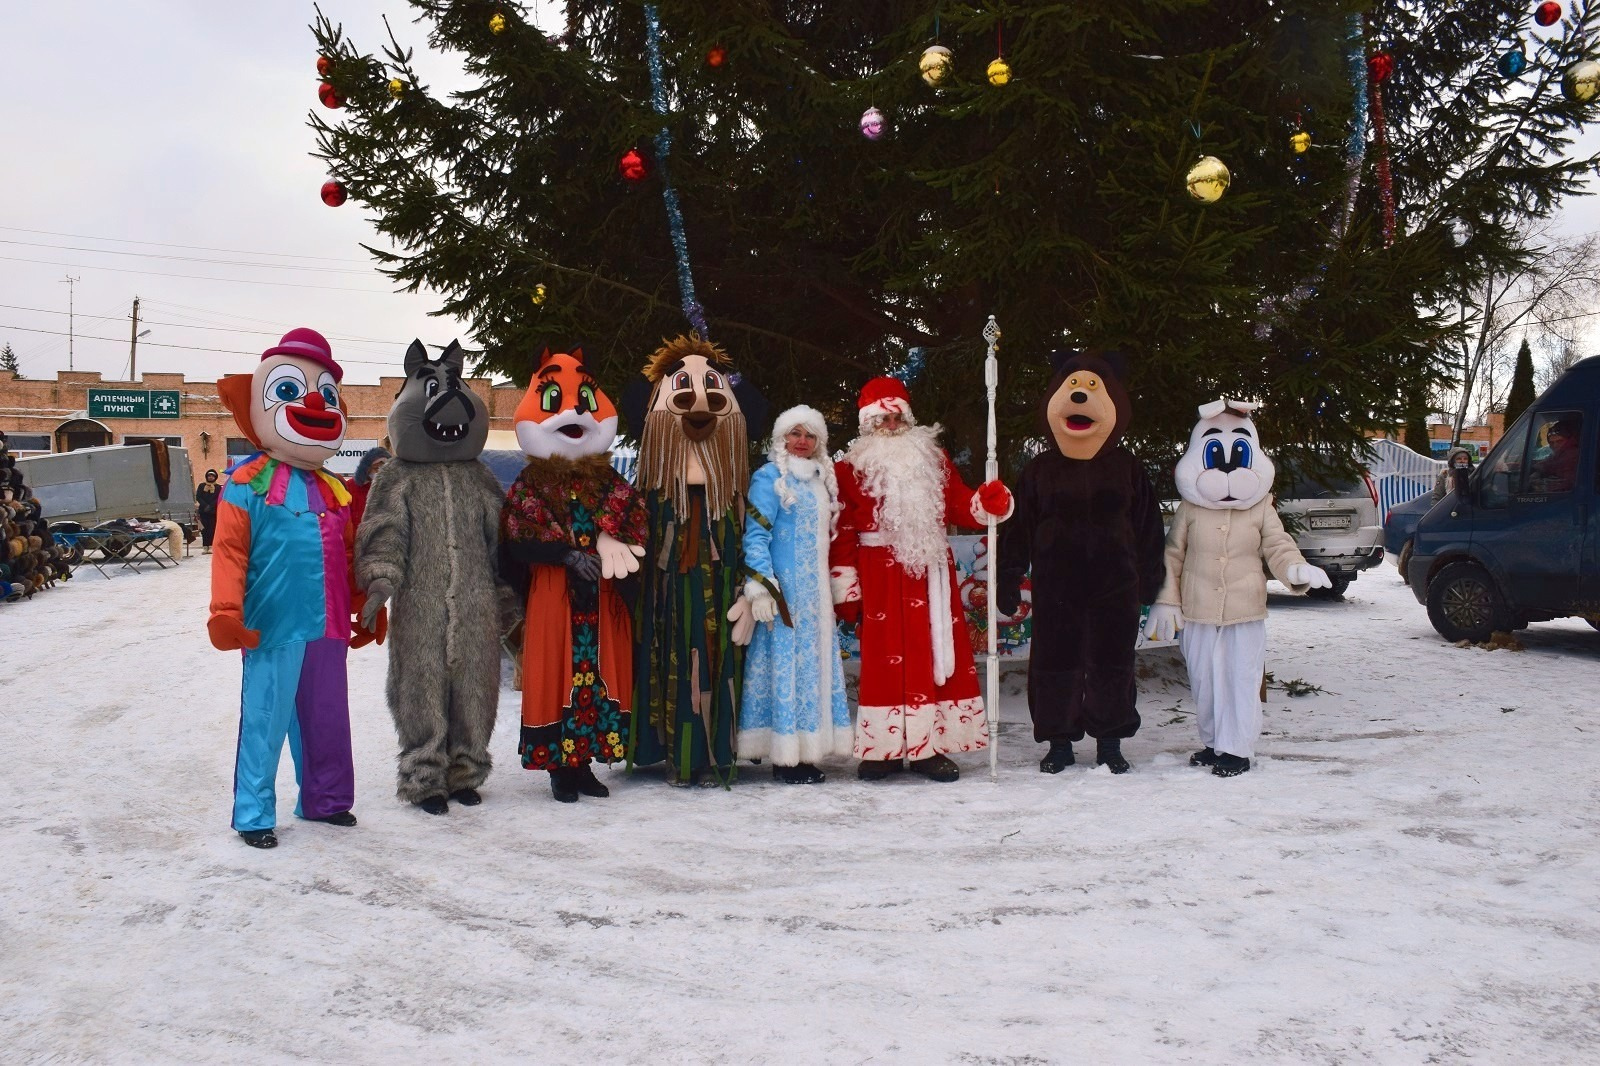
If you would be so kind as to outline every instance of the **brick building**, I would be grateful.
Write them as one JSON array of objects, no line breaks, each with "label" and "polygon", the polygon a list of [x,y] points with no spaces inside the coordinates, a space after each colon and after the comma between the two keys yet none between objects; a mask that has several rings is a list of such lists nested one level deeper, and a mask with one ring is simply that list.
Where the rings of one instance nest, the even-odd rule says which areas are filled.
[{"label": "brick building", "polygon": [[[188,382],[182,374],[146,373],[137,382],[105,381],[99,372],[59,372],[54,379],[18,379],[12,372],[0,370],[0,429],[7,434],[12,452],[22,455],[70,451],[78,448],[123,443],[129,438],[161,438],[186,449],[197,481],[209,467],[221,470],[253,450],[218,397],[215,382]],[[385,437],[387,415],[404,378],[384,376],[377,385],[345,384],[340,390],[350,420],[344,448],[327,466],[336,473],[352,473],[361,454]],[[515,448],[512,417],[524,391],[512,385],[494,386],[488,379],[472,378],[467,383],[485,402],[491,415],[491,447]],[[119,417],[110,411],[138,411],[165,406],[169,412],[175,399],[175,417]],[[91,389],[95,408],[91,418]]]}]

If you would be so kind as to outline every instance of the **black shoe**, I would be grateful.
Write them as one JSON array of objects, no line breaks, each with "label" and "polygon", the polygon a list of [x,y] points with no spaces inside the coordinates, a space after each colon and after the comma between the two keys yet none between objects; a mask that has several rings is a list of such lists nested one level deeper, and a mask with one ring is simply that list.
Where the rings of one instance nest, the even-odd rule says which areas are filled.
[{"label": "black shoe", "polygon": [[825,773],[812,764],[800,763],[791,767],[773,766],[773,775],[775,779],[788,784],[809,784],[822,783],[825,779]]},{"label": "black shoe", "polygon": [[886,760],[863,760],[858,767],[858,778],[867,781],[879,781],[904,770],[904,764],[900,758]]},{"label": "black shoe", "polygon": [[1122,754],[1120,750],[1120,738],[1097,739],[1097,765],[1106,765],[1112,774],[1122,774],[1127,772],[1131,769],[1131,765]]},{"label": "black shoe", "polygon": [[353,813],[347,810],[319,818],[306,819],[342,827],[348,827],[357,825],[357,820]]},{"label": "black shoe", "polygon": [[911,772],[923,775],[934,781],[943,783],[954,782],[959,778],[959,766],[943,754],[913,761],[908,765]]},{"label": "black shoe", "polygon": [[1216,756],[1215,764],[1212,769],[1213,775],[1221,777],[1231,777],[1239,775],[1250,770],[1250,759],[1219,752]]},{"label": "black shoe", "polygon": [[597,779],[592,768],[592,763],[585,763],[580,766],[571,770],[572,784],[582,795],[598,798],[604,798],[610,795],[609,788]]},{"label": "black shoe", "polygon": [[1212,747],[1208,746],[1192,754],[1189,760],[1190,766],[1212,766],[1216,764],[1218,756]]},{"label": "black shoe", "polygon": [[251,847],[261,849],[268,849],[276,847],[278,842],[273,829],[264,829],[251,831],[239,831],[240,837]]},{"label": "black shoe", "polygon": [[1040,760],[1039,767],[1041,772],[1048,774],[1056,774],[1060,772],[1066,767],[1075,764],[1075,756],[1070,742],[1062,740],[1053,740],[1046,755]]},{"label": "black shoe", "polygon": [[552,793],[557,802],[568,803],[576,803],[579,798],[579,791],[571,775],[571,771],[566,768],[556,768],[549,771]]},{"label": "black shoe", "polygon": [[418,805],[423,811],[431,815],[445,815],[449,809],[448,798],[442,795],[434,795],[424,799]]},{"label": "black shoe", "polygon": [[483,797],[473,788],[461,788],[452,792],[449,798],[464,806],[475,806],[481,804]]}]

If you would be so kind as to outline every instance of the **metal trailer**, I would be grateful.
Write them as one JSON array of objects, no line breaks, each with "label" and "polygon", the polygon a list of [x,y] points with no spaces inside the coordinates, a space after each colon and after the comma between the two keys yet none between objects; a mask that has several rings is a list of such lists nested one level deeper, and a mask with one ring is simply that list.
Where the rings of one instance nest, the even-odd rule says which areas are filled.
[{"label": "metal trailer", "polygon": [[[169,519],[184,527],[188,539],[198,527],[194,498],[195,484],[187,451],[160,443],[141,443],[80,449],[68,452],[17,459],[30,493],[41,501],[42,515],[54,530],[90,529],[116,519]],[[166,477],[162,478],[163,452]]]}]

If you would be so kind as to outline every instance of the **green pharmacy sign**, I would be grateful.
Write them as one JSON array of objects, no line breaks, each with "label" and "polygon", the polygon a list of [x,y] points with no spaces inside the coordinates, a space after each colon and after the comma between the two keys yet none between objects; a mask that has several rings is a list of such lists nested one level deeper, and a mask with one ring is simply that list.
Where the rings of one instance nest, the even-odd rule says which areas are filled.
[{"label": "green pharmacy sign", "polygon": [[102,388],[89,388],[87,392],[86,412],[89,418],[150,419],[178,419],[181,415],[181,399],[179,390],[137,390]]}]

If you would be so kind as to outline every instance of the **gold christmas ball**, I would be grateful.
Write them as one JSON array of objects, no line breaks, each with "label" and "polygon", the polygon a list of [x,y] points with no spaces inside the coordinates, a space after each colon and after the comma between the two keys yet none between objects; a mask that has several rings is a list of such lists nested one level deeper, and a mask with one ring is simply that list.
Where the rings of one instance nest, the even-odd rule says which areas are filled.
[{"label": "gold christmas ball", "polygon": [[1600,93],[1600,63],[1588,59],[1574,64],[1566,70],[1563,79],[1563,91],[1569,100],[1582,104],[1586,104],[1594,100]]},{"label": "gold christmas ball", "polygon": [[400,78],[391,78],[388,82],[388,89],[389,93],[393,99],[397,100],[401,99],[404,94],[405,88],[405,84]]},{"label": "gold christmas ball", "polygon": [[537,283],[534,287],[531,297],[533,304],[537,306],[541,305],[547,300],[547,291],[546,286],[542,283]]},{"label": "gold christmas ball", "polygon": [[488,25],[491,32],[498,35],[504,32],[507,26],[507,21],[503,14],[497,12],[489,20]]},{"label": "gold christmas ball", "polygon": [[1311,135],[1307,132],[1303,131],[1299,131],[1291,136],[1290,141],[1293,151],[1297,154],[1302,154],[1306,152],[1311,145],[1312,141]]},{"label": "gold christmas ball", "polygon": [[920,58],[919,65],[922,79],[931,87],[937,87],[947,78],[952,62],[952,56],[949,49],[941,45],[934,45],[927,48]]},{"label": "gold christmas ball", "polygon": [[1186,181],[1189,194],[1197,200],[1206,203],[1213,203],[1220,199],[1229,186],[1231,177],[1228,169],[1220,159],[1207,155],[1200,158],[1188,171]]},{"label": "gold christmas ball", "polygon": [[1011,79],[1011,69],[1004,59],[998,57],[989,63],[986,72],[988,80],[992,85],[999,86],[1006,85]]}]

